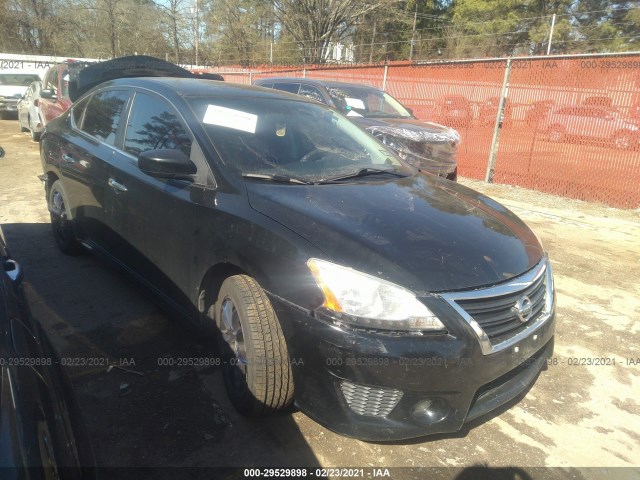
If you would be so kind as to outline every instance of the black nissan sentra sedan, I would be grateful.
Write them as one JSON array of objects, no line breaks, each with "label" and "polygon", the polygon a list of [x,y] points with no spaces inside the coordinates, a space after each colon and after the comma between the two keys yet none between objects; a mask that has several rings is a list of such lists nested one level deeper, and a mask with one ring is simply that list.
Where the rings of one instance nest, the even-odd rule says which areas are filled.
[{"label": "black nissan sentra sedan", "polygon": [[41,153],[54,238],[63,252],[73,253],[84,247],[107,258],[137,278],[183,315],[216,334],[229,398],[241,413],[256,416],[281,409],[292,403],[323,425],[345,435],[371,440],[391,440],[459,430],[466,423],[516,398],[530,386],[553,352],[555,297],[550,263],[537,237],[519,218],[495,201],[456,183],[419,172],[336,111],[298,96],[267,89],[189,78],[163,78],[163,61],[146,68],[124,72],[123,76],[148,75],[140,78],[121,78],[100,83],[98,74],[85,83],[81,77],[95,67],[84,69],[77,80],[77,100],[68,112],[48,124],[42,138]]}]

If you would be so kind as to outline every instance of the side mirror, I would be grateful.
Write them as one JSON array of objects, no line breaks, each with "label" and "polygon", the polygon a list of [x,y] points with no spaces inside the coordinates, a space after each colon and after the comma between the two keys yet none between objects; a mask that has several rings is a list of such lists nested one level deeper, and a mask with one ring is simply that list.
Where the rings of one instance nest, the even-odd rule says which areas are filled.
[{"label": "side mirror", "polygon": [[141,153],[138,158],[138,166],[141,171],[148,175],[159,178],[172,179],[189,177],[197,173],[197,167],[181,150],[167,149],[162,149],[158,150],[151,150]]},{"label": "side mirror", "polygon": [[40,93],[40,97],[46,99],[57,99],[57,97],[53,92],[51,89],[42,89]]}]

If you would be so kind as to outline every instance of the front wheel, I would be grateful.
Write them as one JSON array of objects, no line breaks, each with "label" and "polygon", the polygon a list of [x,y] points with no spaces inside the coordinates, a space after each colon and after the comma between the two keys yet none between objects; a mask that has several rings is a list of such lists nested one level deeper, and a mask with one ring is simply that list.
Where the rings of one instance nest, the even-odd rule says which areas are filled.
[{"label": "front wheel", "polygon": [[287,346],[280,324],[267,296],[255,280],[246,275],[235,275],[226,279],[222,284],[216,304],[216,319],[220,332],[220,344],[224,359],[223,372],[227,392],[235,408],[241,413],[248,416],[259,416],[282,409],[291,404],[294,392],[293,379]]},{"label": "front wheel", "polygon": [[56,180],[51,186],[48,197],[48,204],[50,212],[51,223],[53,235],[57,245],[62,252],[69,255],[77,254],[80,250],[80,245],[76,238],[71,220],[69,220],[69,215],[67,197],[63,186],[61,180]]}]

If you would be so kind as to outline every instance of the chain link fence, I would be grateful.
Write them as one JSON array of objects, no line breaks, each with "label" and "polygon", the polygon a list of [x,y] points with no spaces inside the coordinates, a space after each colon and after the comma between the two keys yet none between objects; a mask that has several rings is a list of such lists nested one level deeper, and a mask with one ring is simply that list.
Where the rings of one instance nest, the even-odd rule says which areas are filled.
[{"label": "chain link fence", "polygon": [[515,185],[572,198],[600,202],[616,207],[639,208],[640,202],[640,54],[625,54],[527,57],[508,59],[470,60],[340,67],[272,68],[240,71],[220,68],[213,70],[224,75],[227,81],[249,84],[260,78],[279,76],[334,80],[366,84],[383,89],[398,99],[420,119],[444,124],[456,128],[462,136],[458,157],[460,176]]}]

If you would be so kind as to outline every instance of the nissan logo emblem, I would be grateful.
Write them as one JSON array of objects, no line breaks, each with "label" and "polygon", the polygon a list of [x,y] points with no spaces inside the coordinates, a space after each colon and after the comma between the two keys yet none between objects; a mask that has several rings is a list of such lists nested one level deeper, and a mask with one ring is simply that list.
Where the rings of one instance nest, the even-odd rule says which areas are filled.
[{"label": "nissan logo emblem", "polygon": [[512,312],[516,314],[521,323],[526,323],[529,319],[532,313],[532,303],[529,297],[524,295],[519,298],[515,304],[511,309]]}]

